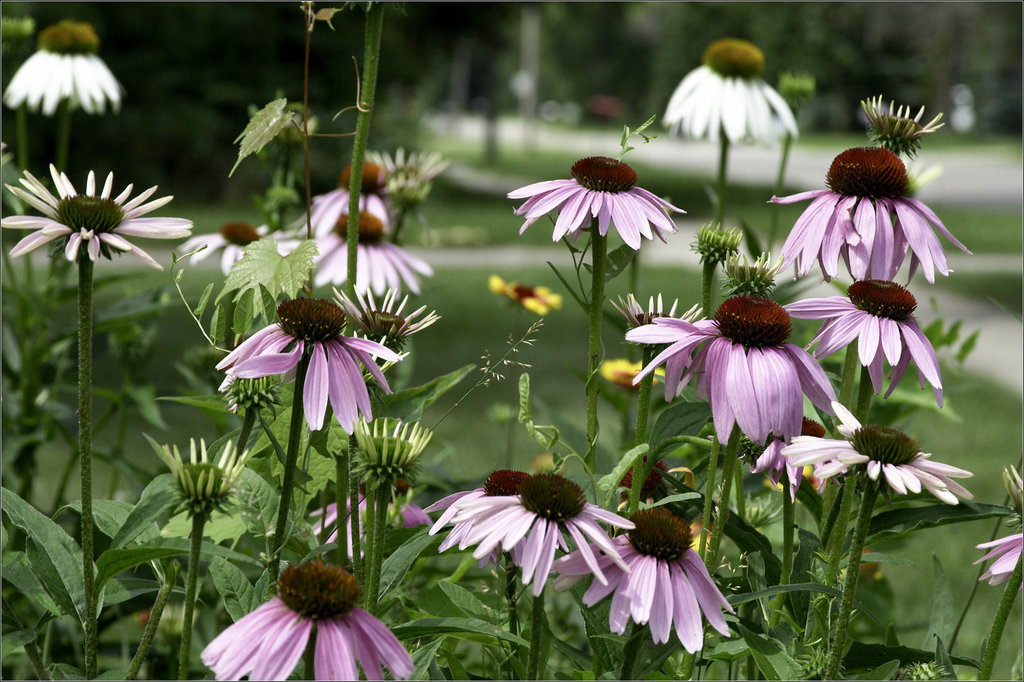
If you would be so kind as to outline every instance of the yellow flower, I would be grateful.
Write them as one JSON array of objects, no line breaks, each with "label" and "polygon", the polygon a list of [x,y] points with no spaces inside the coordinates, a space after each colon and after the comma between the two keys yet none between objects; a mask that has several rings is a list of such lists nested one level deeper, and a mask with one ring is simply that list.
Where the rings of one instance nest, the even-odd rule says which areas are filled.
[{"label": "yellow flower", "polygon": [[[610,382],[631,390],[635,390],[639,387],[632,384],[633,380],[643,367],[642,362],[632,362],[627,359],[621,358],[617,358],[603,361],[599,368],[600,375]],[[655,371],[656,379],[664,376],[664,368],[659,368]]]},{"label": "yellow flower", "polygon": [[496,275],[491,275],[488,284],[490,290],[495,293],[519,302],[524,308],[539,315],[545,315],[552,309],[560,309],[562,304],[562,296],[551,292],[548,287],[531,287],[513,282],[506,282]]}]

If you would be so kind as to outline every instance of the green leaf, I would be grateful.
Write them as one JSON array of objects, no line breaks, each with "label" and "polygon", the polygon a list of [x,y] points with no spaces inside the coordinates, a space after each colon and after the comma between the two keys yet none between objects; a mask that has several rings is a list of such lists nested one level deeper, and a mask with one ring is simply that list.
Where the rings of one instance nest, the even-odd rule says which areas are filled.
[{"label": "green leaf", "polygon": [[226,337],[227,333],[227,315],[223,307],[216,303],[214,307],[214,312],[211,319],[209,328],[210,334],[214,341],[218,343],[223,341]]},{"label": "green leaf", "polygon": [[607,260],[607,267],[604,281],[608,282],[616,277],[629,266],[635,257],[638,251],[627,245],[623,245],[608,253]]},{"label": "green leaf", "polygon": [[430,644],[419,649],[412,653],[412,658],[414,666],[414,671],[409,679],[414,680],[427,680],[431,679],[429,672],[430,665],[436,660],[438,654],[438,650],[447,639],[444,637],[439,637]]},{"label": "green leaf", "polygon": [[[935,657],[934,652],[902,646],[888,646],[880,644],[865,644],[854,640],[843,660],[843,666],[848,670],[876,667],[882,662],[899,659],[904,666],[914,663],[923,663],[932,662]],[[968,665],[977,669],[981,667],[979,662],[971,658],[959,656],[950,656],[950,662],[960,665]]]},{"label": "green leaf", "polygon": [[62,610],[49,595],[34,572],[25,552],[4,552],[2,569],[3,579],[15,587],[23,595],[55,616],[62,615]]},{"label": "green leaf", "polygon": [[404,640],[438,634],[444,634],[456,636],[468,634],[473,635],[482,635],[504,641],[522,645],[528,645],[527,641],[520,637],[507,632],[500,627],[475,618],[424,618],[391,628],[393,634],[400,640]]},{"label": "green leaf", "polygon": [[502,622],[504,615],[487,606],[470,591],[458,584],[441,580],[436,586],[442,591],[451,602],[455,606],[467,616],[498,625]]},{"label": "green leaf", "polygon": [[652,429],[649,440],[650,451],[657,455],[662,444],[677,436],[685,435],[694,436],[698,434],[711,415],[709,406],[707,402],[689,402],[679,401],[672,404],[660,413]]},{"label": "green leaf", "polygon": [[802,666],[788,655],[783,644],[777,640],[750,631],[741,624],[736,625],[744,640],[748,645],[758,668],[767,680],[792,680],[799,679],[802,675]]},{"label": "green leaf", "polygon": [[939,504],[923,507],[906,507],[880,513],[871,519],[866,544],[872,544],[921,529],[961,522],[993,517],[1006,516],[1012,512],[1011,508],[1005,506],[961,501],[958,505]]},{"label": "green leaf", "polygon": [[889,680],[893,677],[899,668],[901,663],[899,659],[893,659],[868,672],[857,676],[855,679],[862,680],[876,680],[880,681]]},{"label": "green leaf", "polygon": [[412,565],[419,557],[425,551],[429,548],[436,550],[436,546],[440,544],[442,538],[438,535],[432,536],[428,534],[428,529],[424,528],[387,557],[382,564],[380,578],[379,600],[381,600],[393,590],[403,579]]},{"label": "green leaf", "polygon": [[212,395],[188,396],[165,396],[157,397],[156,400],[173,402],[216,411],[223,412],[227,406],[223,394],[214,394]]},{"label": "green leaf", "polygon": [[944,571],[939,557],[933,553],[933,587],[932,592],[933,598],[929,626],[922,645],[922,649],[932,647],[934,638],[940,641],[942,637],[947,636],[951,632],[950,625],[954,621],[953,606],[953,597],[949,580]]},{"label": "green leaf", "polygon": [[407,422],[415,422],[421,419],[423,410],[434,402],[442,395],[460,382],[476,367],[472,363],[449,373],[436,378],[424,384],[383,396],[381,409],[375,411],[375,417],[390,417]]},{"label": "green leaf", "polygon": [[169,428],[163,418],[158,405],[155,401],[156,397],[155,385],[150,384],[130,384],[124,388],[125,394],[132,400],[142,417],[150,424],[157,428],[165,430]]},{"label": "green leaf", "polygon": [[[96,582],[96,590],[100,589],[105,582],[120,572],[149,561],[176,556],[187,555],[190,550],[190,540],[183,538],[159,538],[142,545],[119,549],[109,549],[100,556],[97,561],[98,572]],[[205,541],[201,546],[201,555],[207,559],[217,555],[234,561],[259,566],[260,562],[246,555]]]},{"label": "green leaf", "polygon": [[209,570],[217,590],[224,601],[225,609],[233,621],[237,621],[262,604],[262,595],[258,594],[241,569],[220,557],[216,557],[211,561]]},{"label": "green leaf", "polygon": [[242,473],[236,484],[235,500],[239,508],[238,514],[243,518],[250,533],[266,541],[267,533],[275,527],[279,496],[275,489],[253,470],[246,468]]},{"label": "green leaf", "polygon": [[214,284],[212,282],[207,285],[202,294],[199,301],[193,310],[193,314],[197,317],[201,317],[206,307],[213,289]]},{"label": "green leaf", "polygon": [[[93,516],[94,524],[99,531],[111,539],[117,532],[128,516],[132,506],[128,502],[100,499],[93,499]],[[71,510],[79,514],[81,513],[81,500],[75,500],[55,511],[54,519],[58,518],[63,511]]]},{"label": "green leaf", "polygon": [[235,301],[235,306],[232,323],[232,330],[236,336],[242,336],[251,328],[253,321],[254,300],[255,292],[254,288],[245,288],[240,292]]},{"label": "green leaf", "polygon": [[689,492],[670,495],[650,504],[644,502],[640,502],[639,509],[650,509],[659,506],[701,498],[701,494],[696,492]]},{"label": "green leaf", "polygon": [[598,481],[598,489],[603,497],[614,490],[625,474],[627,470],[632,469],[636,462],[642,461],[642,457],[648,452],[648,445],[644,443],[631,449],[624,454],[613,470]]},{"label": "green leaf", "polygon": [[[727,600],[731,605],[736,606],[755,600],[770,597],[780,593],[801,592],[815,592],[827,594],[837,597],[843,595],[839,589],[816,583],[801,583],[799,584],[775,585],[758,591],[728,595]],[[854,600],[854,606],[866,616],[880,625],[882,624],[881,620],[861,602]]]},{"label": "green leaf", "polygon": [[[262,285],[274,296],[282,293],[293,299],[308,278],[318,251],[314,241],[303,241],[285,257],[280,255],[276,241],[271,235],[250,243],[243,250],[241,259],[233,264],[217,301],[221,300],[227,292],[236,290],[243,293],[248,289],[258,290]],[[234,296],[237,302],[241,297],[241,293]]]},{"label": "green leaf", "polygon": [[936,635],[935,663],[942,667],[942,677],[939,679],[949,679],[956,680],[958,679],[952,662],[944,644],[941,636]]},{"label": "green leaf", "polygon": [[110,548],[121,548],[142,537],[146,540],[156,537],[159,531],[155,524],[161,515],[168,511],[178,498],[178,488],[173,475],[168,472],[155,477],[141,493],[139,501],[133,508],[112,539]]},{"label": "green leaf", "polygon": [[290,124],[294,116],[292,112],[284,110],[288,104],[286,98],[280,98],[269,103],[262,109],[252,116],[246,127],[235,141],[237,143],[241,141],[238,157],[228,176],[230,177],[241,161],[248,156],[259,151],[267,144],[286,126]]},{"label": "green leaf", "polygon": [[4,488],[0,497],[0,507],[14,525],[22,529],[33,542],[27,546],[27,557],[42,585],[63,614],[75,616],[80,623],[85,610],[85,595],[81,548],[62,528],[13,492]]}]

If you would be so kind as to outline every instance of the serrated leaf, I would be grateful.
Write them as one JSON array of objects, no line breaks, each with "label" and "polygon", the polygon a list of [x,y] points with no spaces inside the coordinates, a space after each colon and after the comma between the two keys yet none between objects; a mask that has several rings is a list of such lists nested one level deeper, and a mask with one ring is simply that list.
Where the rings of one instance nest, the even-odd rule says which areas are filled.
[{"label": "serrated leaf", "polygon": [[49,595],[32,569],[27,556],[24,552],[5,552],[3,556],[3,580],[17,588],[20,593],[55,616],[62,615],[62,610]]},{"label": "serrated leaf", "polygon": [[216,304],[214,310],[209,329],[210,335],[217,344],[221,342],[227,337],[227,316],[222,305]]},{"label": "serrated leaf", "polygon": [[220,557],[216,557],[211,561],[209,570],[217,590],[224,601],[225,609],[233,621],[237,621],[262,604],[262,595],[258,593],[240,568]]},{"label": "serrated leaf", "polygon": [[[111,539],[115,535],[128,516],[131,510],[131,506],[128,502],[100,499],[93,499],[93,523],[99,531]],[[72,510],[77,513],[81,514],[81,500],[75,500],[55,511],[54,519],[58,518],[63,511]]]},{"label": "serrated leaf", "polygon": [[451,602],[455,606],[467,616],[489,622],[493,624],[499,624],[504,616],[496,612],[481,601],[471,592],[465,588],[454,583],[442,580],[437,583],[437,587],[444,593]]},{"label": "serrated leaf", "polygon": [[246,127],[234,142],[241,142],[238,157],[228,176],[230,177],[243,159],[250,155],[259,151],[293,120],[294,113],[285,110],[288,103],[286,98],[280,98],[269,103],[262,109],[252,116]]},{"label": "serrated leaf", "polygon": [[232,330],[235,335],[241,337],[249,330],[253,322],[254,296],[256,291],[252,288],[246,288],[239,293],[235,301],[235,306],[232,323]]},{"label": "serrated leaf", "polygon": [[315,257],[318,253],[316,245],[313,241],[303,241],[284,257],[279,253],[277,243],[271,235],[250,243],[243,249],[241,258],[234,263],[225,281],[224,287],[218,296],[218,302],[229,292],[234,291],[242,292],[234,296],[237,301],[247,289],[255,290],[264,285],[273,297],[281,293],[293,298],[301,287],[308,281],[309,273],[313,269]]},{"label": "serrated leaf", "polygon": [[707,402],[684,402],[680,401],[672,404],[659,414],[651,431],[649,442],[651,451],[657,454],[661,446],[672,438],[683,435],[693,436],[698,433],[711,415],[710,408]]},{"label": "serrated leaf", "polygon": [[[118,549],[109,549],[100,556],[97,561],[98,572],[96,582],[96,589],[99,590],[105,582],[122,571],[152,560],[185,555],[190,552],[190,541],[184,538],[157,538],[144,545]],[[255,565],[260,565],[258,561],[244,554],[204,541],[201,546],[201,555],[207,560],[214,556],[226,557],[233,561]]]}]

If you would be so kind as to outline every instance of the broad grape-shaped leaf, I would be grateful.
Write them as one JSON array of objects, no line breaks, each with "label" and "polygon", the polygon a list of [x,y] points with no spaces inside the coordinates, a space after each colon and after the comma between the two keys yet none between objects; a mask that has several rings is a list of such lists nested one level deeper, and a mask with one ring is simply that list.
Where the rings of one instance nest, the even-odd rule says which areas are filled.
[{"label": "broad grape-shaped leaf", "polygon": [[229,178],[243,159],[248,156],[259,151],[269,142],[286,126],[290,124],[294,116],[293,112],[285,111],[288,102],[286,98],[280,98],[271,102],[253,116],[244,130],[234,142],[240,142],[239,155],[229,174]]}]

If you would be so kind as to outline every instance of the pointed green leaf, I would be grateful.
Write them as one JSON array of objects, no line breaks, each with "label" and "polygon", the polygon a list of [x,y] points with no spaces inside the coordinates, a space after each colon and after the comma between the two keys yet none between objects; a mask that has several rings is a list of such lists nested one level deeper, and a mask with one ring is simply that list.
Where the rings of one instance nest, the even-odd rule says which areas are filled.
[{"label": "pointed green leaf", "polygon": [[434,379],[422,385],[384,396],[381,408],[375,411],[375,417],[391,417],[407,422],[415,422],[421,419],[423,410],[456,385],[476,367],[470,364],[449,373]]},{"label": "pointed green leaf", "polygon": [[227,315],[222,305],[216,304],[214,308],[214,312],[210,322],[210,328],[209,326],[210,335],[217,344],[221,342],[227,337]]},{"label": "pointed green leaf", "polygon": [[[212,282],[206,286],[197,305],[193,310],[193,313],[197,318],[202,316],[208,302],[214,286]],[[184,271],[178,271],[183,274]]]},{"label": "pointed green leaf", "polygon": [[234,142],[241,142],[237,159],[229,174],[229,178],[241,161],[248,156],[259,151],[275,137],[283,128],[291,123],[294,113],[285,110],[288,99],[280,98],[269,103],[252,117],[244,130]]},{"label": "pointed green leaf", "polygon": [[233,621],[237,621],[262,604],[262,595],[258,595],[243,571],[233,564],[220,557],[216,557],[211,561],[209,570],[217,590],[224,601],[225,609]]},{"label": "pointed green leaf", "polygon": [[399,640],[403,640],[437,634],[448,634],[456,636],[465,635],[481,635],[516,644],[528,646],[528,642],[519,636],[511,634],[500,627],[475,618],[424,618],[391,628],[392,632]]},{"label": "pointed green leaf", "polygon": [[891,679],[899,668],[901,662],[897,659],[893,659],[881,665],[866,673],[857,676],[855,679],[862,680],[871,680],[882,681]]},{"label": "pointed green leaf", "polygon": [[750,631],[741,624],[736,625],[744,640],[748,645],[757,666],[767,680],[792,680],[799,679],[802,675],[802,666],[789,656],[784,645],[777,640]]},{"label": "pointed green leaf", "polygon": [[959,522],[1009,515],[1012,511],[1009,507],[998,505],[962,501],[957,505],[938,504],[924,507],[906,507],[880,513],[871,519],[866,544],[873,544],[883,539],[888,539],[909,533],[918,529],[934,527]]},{"label": "pointed green leaf", "polygon": [[652,429],[649,440],[650,448],[653,453],[658,454],[660,447],[672,438],[683,435],[695,436],[701,429],[710,417],[710,408],[707,402],[690,402],[678,401],[669,406],[659,414]]},{"label": "pointed green leaf", "polygon": [[933,553],[933,595],[930,622],[921,649],[931,648],[935,643],[937,637],[939,641],[950,633],[950,625],[955,617],[953,613],[953,597],[949,580],[944,571],[939,556]]},{"label": "pointed green leaf", "polygon": [[402,546],[387,556],[381,567],[379,598],[381,600],[400,583],[412,565],[423,552],[440,544],[441,535],[430,536],[424,527],[421,532],[408,539]]}]

